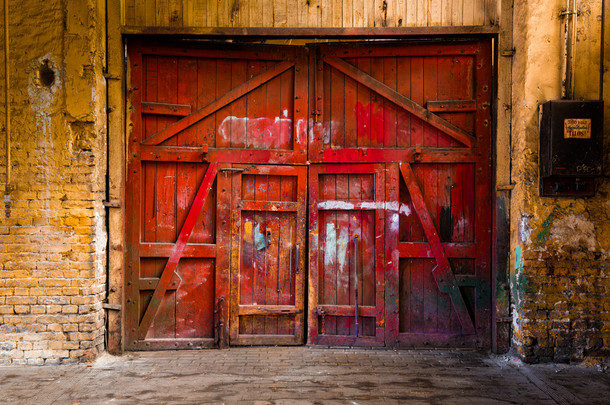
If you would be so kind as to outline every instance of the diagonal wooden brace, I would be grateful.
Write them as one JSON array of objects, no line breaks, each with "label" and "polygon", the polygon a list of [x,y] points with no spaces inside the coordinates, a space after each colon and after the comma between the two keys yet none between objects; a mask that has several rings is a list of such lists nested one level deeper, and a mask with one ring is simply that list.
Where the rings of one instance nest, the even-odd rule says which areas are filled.
[{"label": "diagonal wooden brace", "polygon": [[438,287],[441,292],[449,295],[462,327],[465,334],[475,334],[475,329],[466,305],[454,275],[427,207],[424,200],[423,195],[415,177],[414,173],[409,163],[400,163],[400,169],[412,200],[413,206],[420,220],[422,227],[430,245],[437,263],[432,272]]},{"label": "diagonal wooden brace", "polygon": [[359,69],[348,63],[336,57],[326,57],[323,61],[332,66],[343,73],[348,76],[377,93],[436,128],[442,131],[454,139],[467,146],[472,148],[475,143],[475,138],[463,130],[425,108]]},{"label": "diagonal wooden brace", "polygon": [[292,61],[285,61],[277,64],[260,74],[240,85],[213,101],[199,109],[149,137],[142,142],[143,145],[158,145],[213,113],[267,82],[278,76],[295,65]]},{"label": "diagonal wooden brace", "polygon": [[138,338],[144,340],[146,336],[154,318],[159,308],[161,301],[165,294],[179,262],[186,247],[187,243],[202,209],[206,198],[209,193],[215,179],[218,168],[218,163],[212,162],[209,166],[201,183],[178,237],[160,277],[159,281],[156,287],[139,326],[138,333]]}]

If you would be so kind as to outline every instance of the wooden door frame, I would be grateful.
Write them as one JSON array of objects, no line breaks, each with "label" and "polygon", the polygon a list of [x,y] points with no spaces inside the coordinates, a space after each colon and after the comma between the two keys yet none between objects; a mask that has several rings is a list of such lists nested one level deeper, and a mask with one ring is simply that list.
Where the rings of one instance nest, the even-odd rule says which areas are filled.
[{"label": "wooden door frame", "polygon": [[[500,50],[512,48],[512,30],[508,28],[513,16],[504,11],[501,16],[503,27],[438,27],[339,29],[332,28],[292,29],[275,28],[271,29],[224,29],[214,28],[206,29],[172,28],[154,29],[139,27],[124,27],[120,25],[120,8],[117,0],[109,0],[107,42],[108,40],[107,72],[108,150],[108,183],[106,205],[109,219],[108,223],[107,276],[108,280],[107,303],[102,304],[106,310],[107,348],[109,352],[119,354],[125,350],[124,341],[125,329],[123,308],[127,305],[124,290],[126,273],[129,263],[125,253],[128,249],[125,238],[126,162],[125,148],[129,135],[131,124],[129,97],[125,90],[130,73],[126,67],[125,47],[132,38],[153,38],[161,35],[176,38],[226,39],[252,37],[257,38],[300,38],[341,39],[366,38],[404,39],[436,37],[445,39],[484,38],[495,41],[495,68],[492,78],[493,89],[498,93],[493,104],[492,127],[492,151],[492,186],[499,191],[492,199],[495,210],[492,241],[494,258],[491,269],[492,285],[492,347],[499,350],[506,347],[510,338],[510,331],[504,325],[510,325],[509,301],[505,298],[496,303],[498,297],[511,296],[495,289],[505,287],[510,253],[508,243],[509,238],[510,204],[510,155],[507,151],[510,144],[510,88],[510,79],[499,82],[499,78],[510,78],[510,57],[500,56]],[[510,10],[510,0],[502,0],[503,11]],[[502,326],[502,336],[498,331],[498,326]],[[502,340],[500,347],[496,342]]]}]

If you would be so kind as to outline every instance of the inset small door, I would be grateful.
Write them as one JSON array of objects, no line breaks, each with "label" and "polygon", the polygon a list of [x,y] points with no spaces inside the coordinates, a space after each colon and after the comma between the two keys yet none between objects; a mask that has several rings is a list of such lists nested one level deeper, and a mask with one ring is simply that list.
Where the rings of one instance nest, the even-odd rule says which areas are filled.
[{"label": "inset small door", "polygon": [[309,285],[309,335],[311,344],[352,345],[384,345],[384,339],[384,196],[384,165],[354,165],[310,165],[310,262]]},{"label": "inset small door", "polygon": [[302,344],[304,340],[304,302],[306,189],[307,167],[232,165],[232,230],[230,328],[230,345],[281,345]]}]

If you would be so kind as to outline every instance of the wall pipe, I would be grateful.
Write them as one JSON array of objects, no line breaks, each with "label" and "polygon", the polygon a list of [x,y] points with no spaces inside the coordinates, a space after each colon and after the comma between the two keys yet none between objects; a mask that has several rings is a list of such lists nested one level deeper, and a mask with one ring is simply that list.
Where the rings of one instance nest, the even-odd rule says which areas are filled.
[{"label": "wall pipe", "polygon": [[6,208],[8,213],[10,205],[10,192],[12,191],[11,178],[11,140],[10,133],[11,135],[10,118],[10,83],[9,60],[9,25],[8,12],[9,14],[8,0],[4,0],[4,37],[5,81],[5,125],[6,147],[6,176],[5,201]]},{"label": "wall pipe", "polygon": [[601,11],[601,15],[602,19],[601,24],[601,30],[600,53],[600,67],[599,100],[603,102],[604,92],[604,66],[605,48],[604,44],[605,38],[605,14],[606,16],[605,9],[605,0],[602,0],[601,3],[602,10]]}]

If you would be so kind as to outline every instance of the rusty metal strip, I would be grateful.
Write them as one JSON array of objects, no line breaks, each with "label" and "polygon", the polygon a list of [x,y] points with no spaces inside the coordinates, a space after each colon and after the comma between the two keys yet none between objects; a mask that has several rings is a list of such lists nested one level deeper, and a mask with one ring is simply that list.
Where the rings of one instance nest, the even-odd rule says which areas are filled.
[{"label": "rusty metal strip", "polygon": [[409,163],[400,163],[400,169],[412,200],[413,206],[420,220],[422,227],[430,245],[437,263],[432,272],[438,287],[441,292],[449,295],[465,334],[475,334],[475,329],[473,323],[445,252],[427,207],[424,200],[422,192],[418,184],[413,171]]},{"label": "rusty metal strip", "polygon": [[203,207],[205,200],[210,191],[216,176],[218,168],[218,163],[212,162],[209,166],[198,190],[192,205],[188,213],[171,254],[164,268],[149,304],[146,309],[138,330],[138,339],[145,339],[146,336],[163,298],[176,269],[179,261],[182,256],[189,238],[195,226],[197,220]]},{"label": "rusty metal strip", "polygon": [[405,96],[401,94],[364,72],[350,64],[336,57],[326,57],[323,61],[375,92],[421,119],[436,128],[442,131],[451,137],[465,145],[471,148],[475,143],[475,138],[471,135],[444,119],[426,109]]},{"label": "rusty metal strip", "polygon": [[225,106],[265,83],[271,80],[284,72],[294,66],[294,61],[285,61],[277,64],[260,74],[240,85],[203,107],[169,126],[146,139],[141,143],[144,145],[158,145],[185,129],[210,115]]}]

